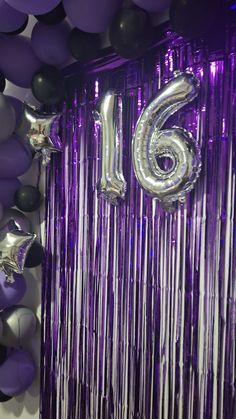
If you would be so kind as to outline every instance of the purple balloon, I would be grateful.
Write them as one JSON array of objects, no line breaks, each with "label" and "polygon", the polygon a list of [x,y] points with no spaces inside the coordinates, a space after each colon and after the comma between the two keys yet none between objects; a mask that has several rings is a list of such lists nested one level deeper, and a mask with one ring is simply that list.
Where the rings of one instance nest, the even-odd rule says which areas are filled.
[{"label": "purple balloon", "polygon": [[34,362],[30,354],[24,350],[16,349],[11,351],[7,359],[0,368],[0,391],[6,395],[14,397],[21,394],[27,390],[31,385],[36,375],[36,367]]},{"label": "purple balloon", "polygon": [[3,218],[3,215],[4,211],[3,206],[0,202],[0,222]]},{"label": "purple balloon", "polygon": [[34,52],[41,61],[47,64],[56,65],[54,66],[60,65],[64,63],[69,59],[70,55],[68,44],[68,38],[70,31],[70,26],[65,22],[50,26],[40,22],[38,22],[33,29],[31,38],[32,42],[32,47]]},{"label": "purple balloon", "polygon": [[28,38],[21,35],[11,37],[6,35],[0,34],[0,66],[1,70],[4,74],[7,79],[18,86],[22,87],[27,88],[31,86],[31,81],[34,73],[43,65],[35,55],[32,49],[30,42]]},{"label": "purple balloon", "polygon": [[24,25],[27,19],[27,15],[18,11],[14,9],[10,6],[3,0],[0,0],[0,32],[5,32],[7,33],[16,31]]},{"label": "purple balloon", "polygon": [[22,101],[12,96],[7,96],[8,100],[15,111],[16,123],[17,126],[21,121],[23,116],[24,110],[24,105]]},{"label": "purple balloon", "polygon": [[9,283],[6,281],[6,277],[4,272],[0,272],[0,310],[3,310],[14,305],[18,304],[24,296],[26,291],[26,282],[24,276],[16,273],[13,275],[15,280],[15,282],[13,283]]},{"label": "purple balloon", "polygon": [[172,0],[133,0],[134,3],[141,8],[149,12],[157,12],[162,11],[166,9],[170,6]]},{"label": "purple balloon", "polygon": [[39,15],[47,13],[53,9],[59,4],[61,0],[6,0],[7,3],[15,9],[24,13],[35,15]]},{"label": "purple balloon", "polygon": [[29,147],[14,134],[10,139],[0,144],[0,178],[9,179],[15,178],[24,174],[30,167],[32,163],[32,154]]},{"label": "purple balloon", "polygon": [[122,4],[122,0],[81,0],[63,0],[63,4],[68,17],[73,24],[80,29],[86,32],[94,33],[98,33],[106,31],[114,15]]},{"label": "purple balloon", "polygon": [[0,201],[5,208],[9,208],[13,206],[14,206],[14,196],[16,192],[20,187],[21,186],[21,182],[17,179],[0,179]]}]

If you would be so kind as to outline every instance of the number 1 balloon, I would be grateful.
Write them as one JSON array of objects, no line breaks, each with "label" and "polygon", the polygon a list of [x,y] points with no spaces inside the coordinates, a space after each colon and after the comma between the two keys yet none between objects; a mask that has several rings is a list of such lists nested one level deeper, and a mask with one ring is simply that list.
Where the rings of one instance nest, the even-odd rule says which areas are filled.
[{"label": "number 1 balloon", "polygon": [[[162,130],[163,126],[169,117],[184,106],[192,101],[199,94],[199,82],[194,74],[185,72],[175,72],[174,78],[167,83],[157,94],[154,98],[143,110],[137,123],[133,140],[133,147],[132,151],[133,157],[134,170],[139,183],[150,195],[159,200],[164,208],[168,209],[172,209],[172,202],[177,201],[184,202],[186,193],[192,189],[200,173],[201,165],[200,149],[197,143],[190,133],[181,128],[175,127],[171,129]],[[158,159],[167,158],[172,161],[172,166],[167,170],[163,170],[158,163]]]},{"label": "number 1 balloon", "polygon": [[13,272],[22,274],[23,272],[25,262],[28,252],[34,241],[37,235],[28,233],[18,228],[14,221],[10,220],[0,231],[0,268],[6,275],[8,281],[10,282],[14,281],[12,276]]},{"label": "number 1 balloon", "polygon": [[124,199],[126,191],[126,183],[123,175],[122,160],[122,143],[123,139],[122,134],[122,101],[120,96],[113,91],[108,91],[102,100],[99,111],[94,114],[101,126],[102,138],[102,148],[101,171],[101,177],[98,183],[97,187],[99,195],[113,204],[117,205],[121,199]]}]

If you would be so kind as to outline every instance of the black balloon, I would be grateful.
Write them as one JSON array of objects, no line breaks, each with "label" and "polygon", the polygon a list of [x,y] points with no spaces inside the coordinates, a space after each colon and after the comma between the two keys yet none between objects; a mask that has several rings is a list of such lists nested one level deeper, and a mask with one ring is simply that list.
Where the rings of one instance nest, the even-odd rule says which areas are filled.
[{"label": "black balloon", "polygon": [[6,86],[6,80],[3,74],[0,72],[0,92],[2,93],[4,90]]},{"label": "black balloon", "polygon": [[6,402],[12,399],[12,397],[10,396],[5,395],[5,394],[0,391],[0,403],[5,402]]},{"label": "black balloon", "polygon": [[38,242],[34,242],[30,249],[26,258],[25,265],[26,268],[31,268],[39,266],[43,261],[44,257],[44,249],[42,245]]},{"label": "black balloon", "polygon": [[24,23],[21,27],[14,31],[10,32],[4,32],[4,34],[9,35],[17,35],[23,32],[26,28],[28,24],[28,15]]},{"label": "black balloon", "polygon": [[36,99],[43,104],[48,105],[55,105],[59,103],[63,100],[65,92],[64,78],[60,70],[53,66],[48,65],[44,65],[34,74],[31,85],[32,91]]},{"label": "black balloon", "polygon": [[220,4],[220,0],[173,0],[170,9],[170,23],[173,30],[178,34],[185,37],[190,38],[196,38],[201,36],[205,34],[210,31],[213,24],[219,12]]},{"label": "black balloon", "polygon": [[40,192],[36,187],[29,185],[22,185],[17,191],[15,194],[14,200],[15,204],[21,211],[26,212],[32,212],[36,210],[40,207],[42,201],[42,197]]},{"label": "black balloon", "polygon": [[49,12],[45,14],[41,15],[37,15],[35,16],[37,20],[44,23],[48,25],[52,25],[57,24],[61,22],[65,19],[66,15],[64,8],[62,3],[58,3],[60,4],[55,8]]},{"label": "black balloon", "polygon": [[71,31],[68,42],[71,54],[77,60],[84,62],[94,59],[97,57],[101,44],[100,34],[90,33],[84,32],[76,28]]},{"label": "black balloon", "polygon": [[133,6],[128,8],[121,9],[116,15],[113,20],[111,25],[109,35],[111,44],[114,49],[117,53],[119,55],[126,58],[136,58],[142,56],[146,51],[150,44],[152,40],[153,29],[151,26],[151,22],[148,13],[142,9],[138,7]]},{"label": "black balloon", "polygon": [[6,361],[7,357],[7,348],[4,346],[0,345],[0,366]]}]

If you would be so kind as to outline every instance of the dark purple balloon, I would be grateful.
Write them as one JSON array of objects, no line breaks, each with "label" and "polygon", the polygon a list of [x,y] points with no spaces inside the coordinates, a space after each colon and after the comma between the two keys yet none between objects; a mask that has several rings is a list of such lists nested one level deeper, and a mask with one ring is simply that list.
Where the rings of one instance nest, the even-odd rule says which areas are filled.
[{"label": "dark purple balloon", "polygon": [[47,13],[53,9],[59,4],[61,0],[6,0],[7,3],[15,9],[24,13],[35,15],[39,14],[43,14]]},{"label": "dark purple balloon", "polygon": [[1,34],[0,37],[0,69],[4,74],[7,79],[18,86],[26,88],[30,87],[32,78],[34,73],[40,68],[42,64],[33,52],[31,44],[29,39],[21,35],[17,36],[9,36]]},{"label": "dark purple balloon", "polygon": [[15,178],[16,179],[0,179],[0,201],[5,208],[9,208],[13,206],[14,206],[14,198],[16,191],[20,188],[21,184],[19,180]]},{"label": "dark purple balloon", "polygon": [[17,126],[21,121],[23,116],[24,110],[24,105],[22,101],[17,98],[16,98],[12,96],[7,96],[8,99],[11,105],[14,109],[15,110],[16,124]]},{"label": "dark purple balloon", "polygon": [[14,134],[10,139],[0,144],[0,178],[8,179],[15,178],[24,174],[30,167],[32,163],[32,154],[29,147]]},{"label": "dark purple balloon", "polygon": [[36,373],[36,367],[34,362],[30,354],[24,350],[16,349],[11,352],[7,359],[4,363],[0,368],[0,391],[9,396],[16,396],[21,394],[27,390],[31,385],[35,377]]},{"label": "dark purple balloon", "polygon": [[157,12],[162,11],[166,9],[170,6],[171,2],[171,0],[133,0],[134,3],[141,8],[149,12]]},{"label": "dark purple balloon", "polygon": [[19,303],[25,294],[26,290],[26,282],[24,276],[16,273],[14,275],[15,282],[13,283],[9,283],[6,281],[6,277],[4,272],[0,272],[0,310],[3,310]]},{"label": "dark purple balloon", "polygon": [[122,0],[75,0],[63,0],[63,4],[68,17],[73,24],[74,25],[85,32],[98,33],[106,31],[114,15],[122,4]]},{"label": "dark purple balloon", "polygon": [[16,31],[22,27],[25,23],[27,19],[27,15],[18,11],[14,9],[10,6],[3,0],[0,0],[0,32],[3,32],[8,33]]},{"label": "dark purple balloon", "polygon": [[34,52],[37,56],[42,62],[56,66],[61,65],[67,61],[70,57],[70,53],[68,45],[68,39],[70,31],[70,27],[67,22],[60,23],[56,25],[50,26],[40,22],[38,22],[33,29],[31,38],[32,42],[32,47]]}]

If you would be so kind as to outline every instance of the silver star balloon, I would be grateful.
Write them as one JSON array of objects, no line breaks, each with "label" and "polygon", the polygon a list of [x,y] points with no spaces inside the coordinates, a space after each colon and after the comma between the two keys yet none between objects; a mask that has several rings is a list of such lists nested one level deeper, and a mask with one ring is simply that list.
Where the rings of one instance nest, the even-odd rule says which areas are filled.
[{"label": "silver star balloon", "polygon": [[4,272],[9,283],[13,281],[13,272],[19,273],[23,273],[26,258],[29,250],[33,243],[36,238],[35,234],[28,233],[21,230],[13,220],[10,220],[0,231],[0,270]]},{"label": "silver star balloon", "polygon": [[59,126],[60,114],[43,114],[29,106],[25,104],[24,112],[22,120],[20,124],[17,128],[15,132],[22,138],[26,138],[35,154],[35,158],[42,157],[44,164],[48,164],[51,157],[51,153],[62,152],[62,143],[60,138],[58,134]]}]

